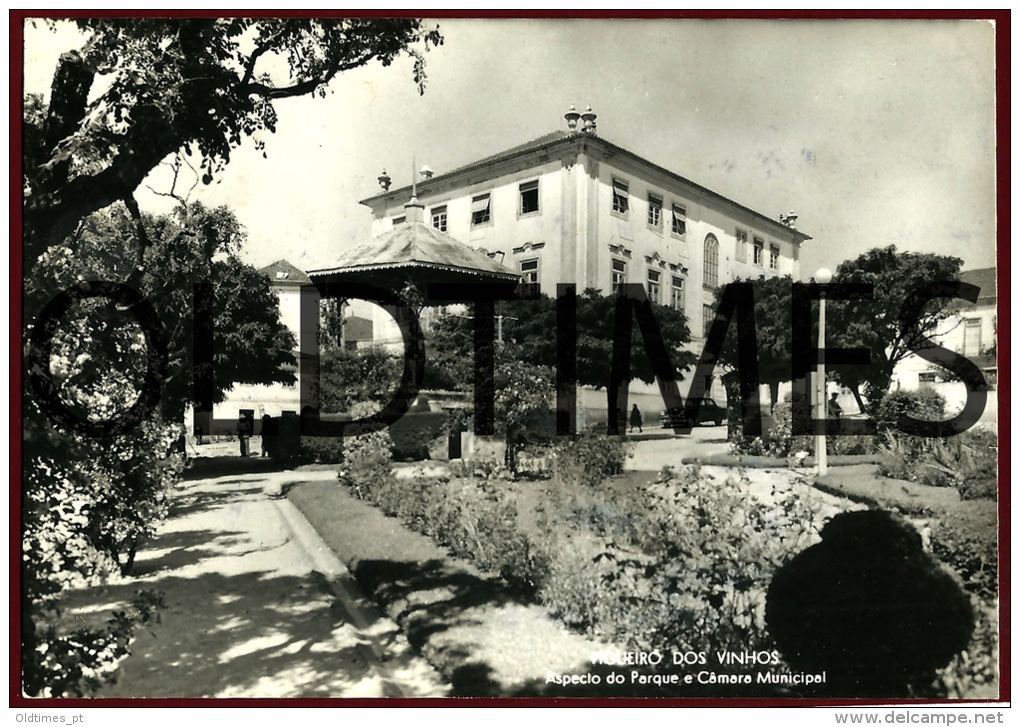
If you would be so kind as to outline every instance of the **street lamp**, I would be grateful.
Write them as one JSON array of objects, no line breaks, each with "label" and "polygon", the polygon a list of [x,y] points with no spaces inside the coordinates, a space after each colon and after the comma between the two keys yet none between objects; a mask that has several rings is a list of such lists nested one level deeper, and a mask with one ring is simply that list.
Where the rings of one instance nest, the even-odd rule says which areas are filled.
[{"label": "street lamp", "polygon": [[[819,316],[817,377],[818,381],[815,387],[815,393],[817,404],[817,420],[823,420],[827,419],[825,372],[825,304],[825,290],[823,287],[820,291],[819,304]],[[826,440],[824,425],[822,431],[815,436],[815,449],[818,475],[825,475],[827,471],[827,461]],[[832,274],[828,268],[821,268],[816,271],[814,278],[816,283],[824,286],[831,282]]]}]

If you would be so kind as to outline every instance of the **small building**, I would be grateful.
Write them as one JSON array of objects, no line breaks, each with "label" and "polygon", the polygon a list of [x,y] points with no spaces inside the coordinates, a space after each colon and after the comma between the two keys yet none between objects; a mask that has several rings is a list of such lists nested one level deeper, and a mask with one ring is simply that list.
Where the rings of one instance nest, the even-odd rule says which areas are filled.
[{"label": "small building", "polygon": [[[995,267],[962,271],[959,280],[979,287],[977,302],[954,301],[950,304],[953,308],[952,314],[942,322],[930,338],[935,344],[966,357],[981,369],[991,391],[997,386],[997,300]],[[898,364],[893,375],[893,387],[912,390],[924,387],[931,387],[945,396],[950,409],[958,410],[962,405],[966,395],[964,383],[955,380],[947,371],[916,355],[911,355]],[[989,421],[995,417],[995,396],[990,394],[984,418]]]},{"label": "small building", "polygon": [[[301,325],[301,298],[303,286],[307,295],[315,296],[314,305],[318,306],[317,296],[309,278],[305,273],[287,260],[282,259],[258,270],[267,278],[279,301],[281,321],[294,335],[298,343],[293,352],[294,364],[290,368],[297,380],[294,384],[255,385],[251,384],[236,384],[226,395],[224,401],[213,405],[213,434],[235,434],[240,411],[252,411],[255,421],[255,433],[259,432],[262,415],[279,416],[285,412],[299,413],[301,406],[301,380],[309,365],[308,354],[301,351],[302,334],[309,340],[314,341],[317,334],[318,319],[310,317],[310,327],[303,331]],[[191,422],[193,417],[189,411],[186,421]]]}]

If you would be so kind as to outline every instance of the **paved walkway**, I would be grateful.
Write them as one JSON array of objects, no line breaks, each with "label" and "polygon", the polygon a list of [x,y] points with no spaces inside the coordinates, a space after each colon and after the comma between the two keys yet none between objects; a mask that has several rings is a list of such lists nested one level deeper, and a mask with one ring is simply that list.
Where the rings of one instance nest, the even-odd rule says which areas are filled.
[{"label": "paved walkway", "polygon": [[414,654],[396,625],[373,610],[354,588],[345,569],[290,503],[270,496],[297,482],[335,478],[335,472],[271,472],[269,462],[236,458],[198,460],[211,476],[184,481],[174,497],[171,515],[156,539],[137,557],[134,577],[88,593],[89,604],[77,606],[82,619],[126,601],[139,589],[162,590],[167,606],[161,613],[161,623],[139,629],[130,654],[120,665],[117,683],[103,690],[98,697],[297,697],[442,696],[447,690],[430,666]]}]

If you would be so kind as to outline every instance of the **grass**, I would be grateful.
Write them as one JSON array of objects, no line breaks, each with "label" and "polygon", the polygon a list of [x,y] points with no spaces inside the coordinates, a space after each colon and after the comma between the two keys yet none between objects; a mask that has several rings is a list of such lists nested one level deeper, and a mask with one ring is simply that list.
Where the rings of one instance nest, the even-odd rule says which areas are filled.
[{"label": "grass", "polygon": [[570,632],[540,607],[517,603],[500,581],[453,557],[427,537],[407,530],[397,519],[384,515],[379,509],[353,497],[339,483],[311,482],[293,487],[286,495],[356,577],[360,587],[404,630],[410,643],[450,682],[453,696],[565,696],[570,693],[545,681],[549,671],[585,671],[591,652],[608,648]]}]

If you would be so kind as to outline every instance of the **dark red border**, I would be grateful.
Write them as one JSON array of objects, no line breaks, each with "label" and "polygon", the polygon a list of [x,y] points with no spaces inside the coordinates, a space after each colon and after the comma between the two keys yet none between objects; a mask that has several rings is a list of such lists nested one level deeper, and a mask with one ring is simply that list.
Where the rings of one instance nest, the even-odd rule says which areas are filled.
[{"label": "dark red border", "polygon": [[[446,699],[184,699],[26,699],[20,693],[20,591],[22,351],[22,246],[11,244],[11,352],[10,611],[10,707],[51,708],[92,707],[289,707],[681,707],[918,706],[928,704],[960,704],[956,701],[787,699],[724,698],[720,699],[541,698],[521,699],[454,698]],[[1010,426],[1009,393],[1010,271],[1009,264],[1010,190],[1010,10],[965,11],[943,10],[834,10],[758,11],[694,10],[679,12],[621,11],[581,12],[558,10],[531,12],[422,10],[413,15],[430,18],[504,18],[565,19],[569,18],[618,19],[706,18],[719,19],[959,19],[992,20],[996,23],[997,225],[998,384],[995,394],[999,396],[1000,481],[1008,485]],[[137,11],[91,10],[10,11],[10,226],[12,242],[22,238],[22,165],[23,22],[31,18],[120,17],[213,17],[234,15],[308,17],[352,16],[385,17],[409,13],[376,10],[332,11],[220,11],[208,10],[155,10]],[[1010,492],[1008,486],[999,489],[1000,635],[1000,695],[998,700],[982,700],[983,705],[1010,702]]]}]

